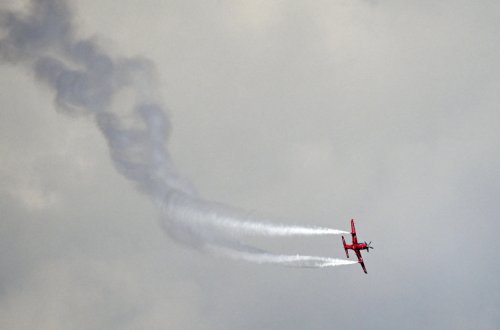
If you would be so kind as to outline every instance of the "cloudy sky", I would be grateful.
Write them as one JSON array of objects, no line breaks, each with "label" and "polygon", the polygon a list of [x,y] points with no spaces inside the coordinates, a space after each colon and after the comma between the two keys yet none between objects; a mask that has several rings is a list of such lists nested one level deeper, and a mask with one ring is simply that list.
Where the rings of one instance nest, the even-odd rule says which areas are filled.
[{"label": "cloudy sky", "polygon": [[[497,1],[167,1],[69,1],[76,33],[82,38],[90,38],[113,56],[143,56],[156,63],[160,95],[167,107],[172,129],[167,145],[180,172],[192,182],[203,197],[251,211],[274,215],[284,223],[323,226],[347,230],[351,216],[356,218],[360,240],[372,240],[375,250],[365,256],[368,276],[356,265],[322,269],[297,269],[247,263],[209,256],[179,245],[161,230],[155,205],[114,169],[105,140],[90,115],[67,115],[55,106],[53,91],[38,82],[29,66],[3,60],[0,70],[0,328],[11,329],[403,329],[498,329],[500,296],[498,251],[500,178],[500,47],[498,41],[500,6]],[[254,245],[281,253],[344,257],[339,236],[307,238],[252,239]],[[28,0],[0,6],[28,13]],[[6,34],[0,14],[0,40]]]}]

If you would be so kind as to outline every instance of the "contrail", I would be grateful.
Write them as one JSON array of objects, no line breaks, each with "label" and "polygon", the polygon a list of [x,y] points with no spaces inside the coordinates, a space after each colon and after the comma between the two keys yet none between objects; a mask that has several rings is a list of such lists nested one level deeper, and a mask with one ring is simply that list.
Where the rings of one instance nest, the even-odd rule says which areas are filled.
[{"label": "contrail", "polygon": [[[54,91],[57,108],[67,114],[92,117],[107,141],[111,158],[116,169],[142,192],[151,197],[160,210],[162,225],[173,238],[183,243],[216,254],[253,262],[279,264],[300,267],[323,267],[352,263],[335,259],[303,256],[283,256],[244,247],[236,241],[235,235],[291,236],[298,235],[331,235],[345,232],[329,228],[277,225],[255,217],[251,217],[233,208],[201,199],[191,183],[180,175],[172,161],[166,146],[170,125],[157,90],[156,72],[153,64],[145,58],[113,57],[101,50],[93,39],[84,39],[76,37],[70,11],[64,0],[31,0],[28,13],[18,13],[0,9],[0,60],[7,64],[20,64],[34,71],[36,79]],[[114,104],[115,96],[120,90],[134,94],[134,102],[130,109],[117,108]]]}]

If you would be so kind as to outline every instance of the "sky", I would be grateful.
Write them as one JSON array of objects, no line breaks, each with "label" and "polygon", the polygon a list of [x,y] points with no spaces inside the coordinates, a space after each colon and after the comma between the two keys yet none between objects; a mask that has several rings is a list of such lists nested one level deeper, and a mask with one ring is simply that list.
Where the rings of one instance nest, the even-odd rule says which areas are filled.
[{"label": "sky", "polygon": [[[112,57],[147,57],[156,68],[158,83],[155,97],[163,99],[171,128],[167,142],[168,151],[179,173],[193,184],[200,196],[255,213],[273,215],[280,223],[349,229],[349,220],[355,217],[360,240],[373,241],[374,251],[364,254],[368,275],[357,265],[318,269],[300,269],[256,264],[215,257],[179,244],[163,230],[157,208],[147,194],[117,171],[105,139],[91,114],[67,112],[59,106],[53,90],[37,78],[32,69],[15,58],[0,63],[0,328],[13,329],[361,329],[497,329],[499,325],[500,288],[496,276],[500,270],[497,259],[500,205],[500,119],[499,102],[500,72],[498,39],[500,6],[496,1],[251,1],[120,1],[68,1],[75,34],[91,40]],[[249,238],[250,244],[278,253],[345,258],[340,236],[311,237]],[[0,5],[1,10],[29,11],[29,0]],[[131,103],[129,95],[115,94],[118,109]],[[6,38],[4,15],[0,15],[0,40]]]}]

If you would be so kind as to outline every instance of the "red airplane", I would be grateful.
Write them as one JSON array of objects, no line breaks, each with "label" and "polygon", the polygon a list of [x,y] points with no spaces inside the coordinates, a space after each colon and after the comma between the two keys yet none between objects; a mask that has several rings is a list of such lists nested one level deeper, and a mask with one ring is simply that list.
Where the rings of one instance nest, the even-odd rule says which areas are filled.
[{"label": "red airplane", "polygon": [[344,238],[344,236],[342,236],[343,245],[346,253],[347,258],[349,258],[348,249],[349,249],[353,250],[356,254],[358,261],[363,269],[364,272],[367,273],[362,256],[361,255],[361,250],[367,250],[369,253],[369,249],[373,249],[373,247],[371,247],[371,240],[370,243],[366,243],[366,241],[363,243],[358,243],[356,233],[354,222],[354,219],[351,219],[351,226],[352,244],[346,244],[346,242]]}]

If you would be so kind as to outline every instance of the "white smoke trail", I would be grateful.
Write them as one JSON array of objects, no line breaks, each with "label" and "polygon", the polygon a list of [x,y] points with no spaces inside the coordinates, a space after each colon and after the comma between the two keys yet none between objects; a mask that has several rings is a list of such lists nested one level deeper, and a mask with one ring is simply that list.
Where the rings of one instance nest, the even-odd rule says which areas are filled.
[{"label": "white smoke trail", "polygon": [[218,203],[202,200],[185,195],[177,194],[169,198],[169,203],[165,204],[163,200],[156,204],[166,213],[177,219],[182,219],[187,223],[191,223],[195,226],[201,226],[222,232],[229,233],[233,235],[262,236],[311,236],[334,235],[343,234],[348,232],[330,228],[306,226],[275,224],[264,220],[264,217],[254,216],[237,209]]},{"label": "white smoke trail", "polygon": [[[335,259],[274,255],[269,253],[244,248],[232,237],[236,234],[278,236],[305,235],[331,235],[345,232],[329,228],[274,225],[246,215],[242,212],[223,205],[206,201],[199,198],[190,182],[178,174],[166,147],[169,125],[164,108],[156,91],[155,69],[151,62],[141,58],[114,58],[99,49],[94,40],[77,38],[73,28],[70,11],[64,0],[31,0],[29,13],[17,13],[0,9],[0,59],[3,63],[22,64],[34,71],[36,78],[54,91],[56,104],[61,111],[68,114],[84,114],[93,116],[108,144],[111,158],[117,170],[140,190],[151,197],[160,208],[162,225],[173,238],[191,246],[215,253],[212,247],[217,246],[224,252],[219,254],[254,262],[294,265],[298,267],[322,267],[343,263]],[[113,112],[113,101],[117,92],[126,89],[135,94],[135,103],[127,115],[123,108]]]},{"label": "white smoke trail", "polygon": [[347,260],[314,256],[292,255],[282,255],[263,252],[247,252],[239,250],[226,248],[218,246],[212,246],[205,249],[212,253],[212,254],[259,264],[271,264],[289,267],[306,268],[322,268],[355,264],[358,262]]},{"label": "white smoke trail", "polygon": [[227,230],[228,231],[251,235],[280,236],[308,236],[331,235],[336,235],[349,232],[329,228],[317,227],[311,227],[288,225],[267,223],[235,220],[230,218],[218,217],[213,222],[214,225],[221,229]]}]

